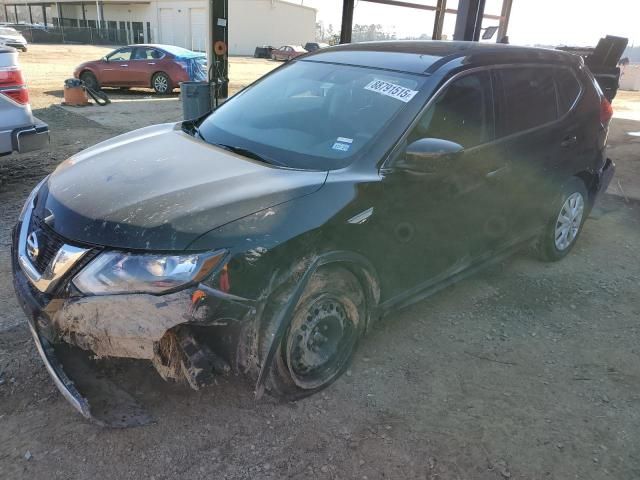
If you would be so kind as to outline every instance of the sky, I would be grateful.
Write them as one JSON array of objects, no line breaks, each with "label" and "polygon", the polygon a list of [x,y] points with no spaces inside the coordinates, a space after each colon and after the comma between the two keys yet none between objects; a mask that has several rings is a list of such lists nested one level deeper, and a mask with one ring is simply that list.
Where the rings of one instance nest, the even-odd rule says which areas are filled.
[{"label": "sky", "polygon": [[[630,45],[640,46],[640,0],[513,0],[512,10],[508,35],[511,43],[526,45],[542,44],[547,45],[569,45],[584,46],[595,45],[599,38],[607,34],[628,37]],[[399,39],[407,36],[418,37],[423,33],[432,34],[434,13],[430,12],[370,3],[357,0],[354,15],[354,23],[365,24],[382,24],[385,30],[396,33]],[[339,31],[342,0],[288,0],[294,3],[302,3],[318,9],[318,19],[326,25],[333,24],[334,30]],[[499,15],[503,0],[486,0],[485,13]],[[455,14],[447,14],[445,18],[444,34],[452,38],[455,21]],[[437,0],[408,0],[417,3],[435,5]],[[447,8],[456,8],[459,0],[447,0]],[[484,19],[483,26],[497,25],[497,20]]]}]

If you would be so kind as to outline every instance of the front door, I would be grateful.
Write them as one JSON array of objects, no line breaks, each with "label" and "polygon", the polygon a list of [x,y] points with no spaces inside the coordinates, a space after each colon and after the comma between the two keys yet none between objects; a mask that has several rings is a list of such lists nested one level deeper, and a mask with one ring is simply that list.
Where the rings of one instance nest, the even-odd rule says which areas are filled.
[{"label": "front door", "polygon": [[[381,209],[384,215],[381,250],[384,254],[386,266],[383,276],[383,288],[392,295],[408,290],[418,291],[431,283],[465,269],[480,257],[499,247],[506,239],[506,219],[510,207],[505,200],[504,179],[509,169],[508,160],[494,155],[494,118],[492,82],[489,72],[483,71],[463,75],[452,82],[420,117],[398,150],[388,168],[383,169],[383,195]],[[434,138],[452,141],[464,147],[462,153],[416,171],[396,167],[409,144],[423,138]]]},{"label": "front door", "polygon": [[125,86],[130,85],[129,72],[130,63],[133,49],[130,47],[125,47],[115,51],[107,56],[107,62],[104,66],[100,83],[106,86]]}]

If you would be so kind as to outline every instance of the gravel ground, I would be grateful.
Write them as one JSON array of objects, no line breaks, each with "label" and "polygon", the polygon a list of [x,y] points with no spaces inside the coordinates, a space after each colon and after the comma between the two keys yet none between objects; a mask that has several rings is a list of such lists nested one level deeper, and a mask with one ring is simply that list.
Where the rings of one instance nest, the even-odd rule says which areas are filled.
[{"label": "gravel ground", "polygon": [[[36,94],[37,114],[53,127],[50,150],[0,159],[0,459],[0,479],[232,478],[421,479],[640,479],[640,292],[640,203],[607,194],[587,222],[575,250],[559,264],[541,264],[525,252],[384,320],[363,340],[350,371],[322,394],[294,403],[278,403],[269,398],[254,402],[251,387],[240,378],[232,378],[199,392],[163,382],[145,363],[126,364],[117,373],[118,381],[151,410],[158,423],[147,427],[125,430],[101,429],[81,419],[59,395],[38,357],[12,292],[9,256],[9,232],[29,190],[62,160],[78,150],[120,132],[54,106],[40,94]],[[633,166],[637,159],[637,147],[623,147],[615,161]],[[615,145],[628,145],[627,126],[614,120]]]}]

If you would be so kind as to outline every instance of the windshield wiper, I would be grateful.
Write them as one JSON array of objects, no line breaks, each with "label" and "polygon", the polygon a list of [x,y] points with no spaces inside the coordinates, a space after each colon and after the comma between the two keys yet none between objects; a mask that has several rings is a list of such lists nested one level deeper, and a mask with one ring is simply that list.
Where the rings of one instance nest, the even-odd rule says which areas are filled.
[{"label": "windshield wiper", "polygon": [[215,145],[232,152],[243,156],[269,164],[281,166],[285,165],[270,158],[267,158],[259,154],[248,149],[242,147],[223,144],[216,143]]}]

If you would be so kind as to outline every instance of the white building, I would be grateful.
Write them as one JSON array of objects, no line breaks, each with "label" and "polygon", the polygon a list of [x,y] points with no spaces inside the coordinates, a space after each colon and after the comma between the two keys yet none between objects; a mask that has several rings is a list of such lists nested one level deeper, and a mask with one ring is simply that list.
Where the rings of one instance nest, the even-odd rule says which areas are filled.
[{"label": "white building", "polygon": [[[24,22],[44,23],[44,15],[48,24],[61,25],[71,33],[74,27],[100,27],[113,32],[114,43],[158,43],[171,44],[201,51],[205,51],[207,34],[207,0],[110,0],[94,2],[90,1],[66,0],[45,4],[40,0],[0,0],[0,20]],[[252,55],[256,46],[271,45],[276,47],[286,44],[304,44],[315,39],[316,10],[310,7],[281,0],[229,0],[229,15],[228,22],[229,51],[231,55]]]}]

